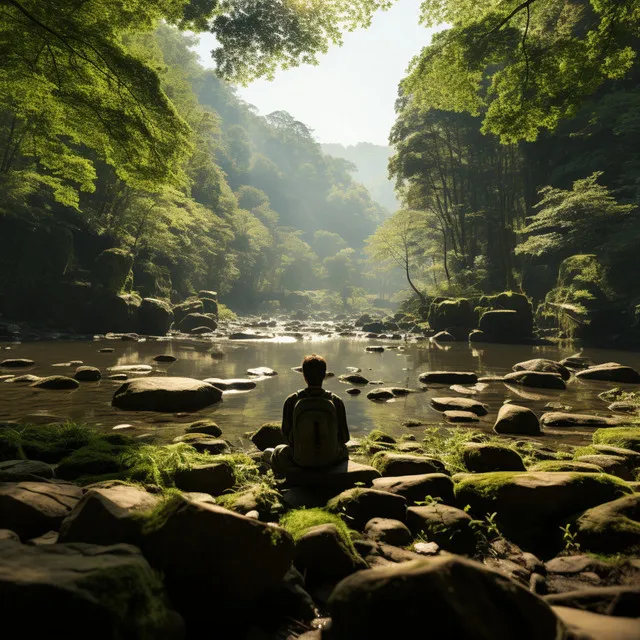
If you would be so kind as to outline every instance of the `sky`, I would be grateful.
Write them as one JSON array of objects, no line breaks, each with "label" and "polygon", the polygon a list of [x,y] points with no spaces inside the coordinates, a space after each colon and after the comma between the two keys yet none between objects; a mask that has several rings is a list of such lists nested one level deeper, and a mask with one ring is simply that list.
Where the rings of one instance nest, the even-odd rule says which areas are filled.
[{"label": "sky", "polygon": [[[285,110],[312,129],[317,140],[322,143],[341,143],[346,145],[364,142],[386,145],[389,133],[395,119],[394,106],[399,81],[403,78],[410,61],[429,41],[433,30],[418,25],[419,0],[399,0],[390,11],[376,14],[369,29],[345,34],[343,46],[333,48],[321,58],[318,66],[306,66],[278,72],[273,81],[259,80],[246,87],[240,87],[238,93],[246,101],[256,106],[262,115],[278,110]],[[213,67],[209,52],[214,46],[213,36],[206,34],[200,36],[200,42],[197,51],[204,65]]]}]

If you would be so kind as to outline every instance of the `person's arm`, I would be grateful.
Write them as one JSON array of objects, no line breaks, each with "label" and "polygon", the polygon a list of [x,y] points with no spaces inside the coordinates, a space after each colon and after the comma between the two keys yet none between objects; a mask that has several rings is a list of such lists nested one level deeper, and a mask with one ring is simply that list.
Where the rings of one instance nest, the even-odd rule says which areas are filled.
[{"label": "person's arm", "polygon": [[283,407],[283,413],[281,429],[286,441],[289,445],[293,445],[293,417],[295,402],[295,398],[296,394],[291,394],[285,401]]},{"label": "person's arm", "polygon": [[336,408],[338,425],[338,433],[341,444],[344,444],[350,440],[350,436],[347,422],[346,411],[344,403],[340,397],[334,394],[333,397],[333,401]]}]

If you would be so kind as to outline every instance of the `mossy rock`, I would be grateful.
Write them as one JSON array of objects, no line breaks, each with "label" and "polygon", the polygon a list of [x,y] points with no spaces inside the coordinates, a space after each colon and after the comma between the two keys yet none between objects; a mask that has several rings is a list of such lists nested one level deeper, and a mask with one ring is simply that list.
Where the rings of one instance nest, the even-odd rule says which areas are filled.
[{"label": "mossy rock", "polygon": [[128,251],[118,248],[112,248],[104,251],[97,256],[95,263],[93,274],[95,284],[99,285],[109,292],[118,293],[123,289],[130,273],[133,262],[133,256]]},{"label": "mossy rock", "polygon": [[454,299],[435,299],[432,303],[429,309],[428,320],[431,328],[437,331],[442,331],[451,328],[471,328],[475,326],[477,321],[477,316],[469,300],[465,298],[456,298]]},{"label": "mossy rock", "polygon": [[593,434],[593,443],[601,445],[610,445],[631,450],[640,454],[640,427],[630,427],[619,427],[599,429]]},{"label": "mossy rock", "polygon": [[367,436],[371,441],[379,443],[392,444],[396,444],[396,439],[383,431],[379,429],[374,429]]},{"label": "mossy rock", "polygon": [[456,499],[460,505],[469,505],[472,515],[483,519],[487,513],[497,513],[496,520],[501,530],[508,539],[528,550],[543,556],[559,551],[562,545],[559,526],[572,515],[630,493],[630,489],[624,480],[605,474],[566,472],[507,472],[460,474],[454,478]]},{"label": "mossy rock", "polygon": [[407,504],[406,499],[402,496],[388,492],[367,488],[353,488],[345,491],[330,500],[327,504],[327,510],[333,513],[345,515],[352,526],[358,530],[363,530],[367,522],[375,517],[381,517],[396,520],[403,522],[406,518]]},{"label": "mossy rock", "polygon": [[22,428],[19,433],[20,444],[25,456],[30,459],[39,460],[49,463],[55,463],[60,461],[76,450],[86,446],[97,437],[90,428],[74,424],[59,425],[53,424],[51,425],[32,425]]},{"label": "mossy rock", "polygon": [[74,451],[60,462],[56,469],[57,477],[67,480],[76,480],[83,477],[98,476],[117,473],[122,470],[120,455],[123,451],[123,447],[109,444],[108,442],[98,440],[90,444]]},{"label": "mossy rock", "polygon": [[602,469],[596,465],[584,462],[578,462],[571,460],[544,460],[529,468],[530,471],[566,472],[598,473],[602,473]]},{"label": "mossy rock", "polygon": [[25,456],[21,446],[19,434],[12,429],[7,429],[0,432],[0,461],[5,461],[23,459]]}]

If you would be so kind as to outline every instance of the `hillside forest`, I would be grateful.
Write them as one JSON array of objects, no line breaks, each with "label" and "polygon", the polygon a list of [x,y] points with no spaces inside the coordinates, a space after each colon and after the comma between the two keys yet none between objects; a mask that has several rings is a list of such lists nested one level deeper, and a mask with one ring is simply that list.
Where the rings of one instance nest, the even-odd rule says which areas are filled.
[{"label": "hillside forest", "polygon": [[[263,116],[237,96],[236,83],[274,74],[279,68],[312,62],[347,30],[367,25],[373,13],[393,3],[370,0],[306,4],[164,0],[94,0],[51,3],[9,1],[2,4],[0,26],[0,313],[6,318],[80,330],[93,329],[91,317],[79,317],[79,308],[104,310],[95,297],[124,296],[180,302],[202,290],[216,291],[225,305],[237,312],[273,312],[304,308],[360,312],[399,305],[418,322],[427,320],[430,304],[445,298],[464,299],[476,313],[484,297],[511,290],[529,297],[539,330],[557,336],[634,345],[640,335],[640,299],[633,274],[640,268],[639,164],[640,96],[637,52],[640,3],[636,0],[424,1],[421,20],[427,26],[447,24],[414,59],[399,87],[390,147],[319,145],[309,127],[284,110]],[[198,31],[214,32],[220,47],[213,52],[216,71],[201,66],[193,49]],[[386,161],[396,194],[383,176]]]}]

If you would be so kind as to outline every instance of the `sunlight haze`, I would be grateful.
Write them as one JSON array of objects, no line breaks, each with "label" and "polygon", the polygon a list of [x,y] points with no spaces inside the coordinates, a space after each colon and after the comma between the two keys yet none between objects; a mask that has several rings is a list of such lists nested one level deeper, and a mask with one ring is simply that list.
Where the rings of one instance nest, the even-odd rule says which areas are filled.
[{"label": "sunlight haze", "polygon": [[[331,48],[327,55],[320,58],[319,66],[306,66],[278,72],[274,81],[260,80],[245,88],[240,86],[238,94],[246,101],[256,106],[261,114],[265,115],[277,110],[285,110],[310,127],[319,142],[353,144],[363,141],[386,145],[389,133],[395,119],[394,106],[398,84],[404,75],[411,58],[427,45],[434,30],[418,25],[419,0],[400,0],[390,11],[376,14],[369,29],[346,34],[343,46]],[[211,34],[202,34],[197,50],[204,65],[213,66],[210,53],[215,41]]]}]

